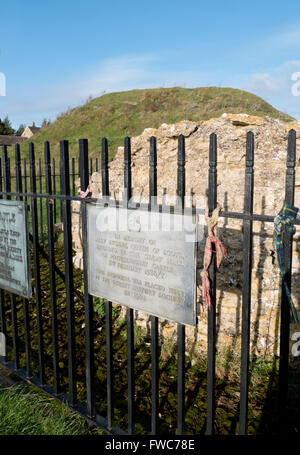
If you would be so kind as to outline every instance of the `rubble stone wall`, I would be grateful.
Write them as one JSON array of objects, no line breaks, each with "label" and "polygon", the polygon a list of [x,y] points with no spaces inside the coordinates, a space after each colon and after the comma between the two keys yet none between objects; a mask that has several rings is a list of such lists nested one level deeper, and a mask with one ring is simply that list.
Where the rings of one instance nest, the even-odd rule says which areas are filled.
[{"label": "rubble stone wall", "polygon": [[[219,118],[197,122],[183,121],[172,125],[162,124],[158,129],[148,128],[139,136],[132,138],[131,144],[132,154],[132,183],[134,200],[141,202],[148,202],[149,178],[149,141],[151,136],[157,136],[157,163],[158,203],[165,197],[167,203],[172,201],[176,193],[177,157],[178,135],[185,135],[186,153],[186,194],[203,200],[207,198],[209,134],[217,133],[218,160],[217,169],[218,193],[218,202],[223,210],[239,212],[243,210],[246,139],[247,131],[253,131],[255,140],[254,175],[254,213],[274,216],[279,212],[284,200],[284,194],[288,130],[294,128],[300,137],[300,122],[284,123],[276,119],[255,117],[244,114],[224,114]],[[251,302],[251,344],[253,352],[262,354],[269,353],[278,353],[280,318],[280,285],[278,268],[272,256],[272,246],[273,224],[265,222],[253,222],[253,256]],[[229,258],[223,262],[217,274],[217,312],[218,346],[238,343],[241,332],[243,234],[241,220],[220,218],[218,231],[229,254]],[[199,287],[197,305],[198,321],[196,329],[187,328],[186,332],[190,340],[200,349],[206,349],[207,337],[207,309],[201,302],[201,291]],[[109,166],[110,193],[118,199],[123,190],[123,147],[119,147],[115,159]],[[298,311],[300,310],[300,255],[299,228],[297,228],[293,244],[293,274],[292,278],[293,298]],[[82,257],[80,231],[79,202],[73,202],[73,246],[76,251],[74,262],[76,266],[82,267]],[[295,206],[300,207],[300,140],[298,140],[296,170]],[[94,173],[91,178],[90,185],[93,197],[101,196],[101,173]],[[160,325],[163,335],[172,335],[176,329],[176,325],[162,320]],[[136,311],[136,323],[149,327],[149,317]],[[204,240],[198,247],[198,273],[200,274],[203,260]],[[290,331],[299,331],[296,326]]]}]

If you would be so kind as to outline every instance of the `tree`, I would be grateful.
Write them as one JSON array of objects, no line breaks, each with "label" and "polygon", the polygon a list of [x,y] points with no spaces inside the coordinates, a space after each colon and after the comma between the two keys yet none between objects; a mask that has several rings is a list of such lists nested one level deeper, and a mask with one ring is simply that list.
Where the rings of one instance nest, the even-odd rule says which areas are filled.
[{"label": "tree", "polygon": [[44,128],[50,125],[51,123],[50,118],[48,121],[45,117],[42,123],[41,128]]},{"label": "tree", "polygon": [[8,116],[6,116],[2,122],[0,118],[0,135],[13,135],[15,131],[12,127],[11,124],[11,123],[8,118]]},{"label": "tree", "polygon": [[16,132],[15,133],[16,136],[21,136],[25,129],[25,125],[24,124],[20,124],[20,125]]}]

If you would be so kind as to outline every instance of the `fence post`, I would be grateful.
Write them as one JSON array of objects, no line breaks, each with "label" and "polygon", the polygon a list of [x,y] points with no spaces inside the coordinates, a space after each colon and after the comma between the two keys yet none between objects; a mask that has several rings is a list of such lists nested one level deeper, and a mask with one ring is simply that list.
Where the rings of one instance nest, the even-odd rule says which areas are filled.
[{"label": "fence post", "polygon": [[[134,316],[133,309],[127,308],[126,314],[127,324],[127,354],[128,376],[128,432],[130,435],[134,434],[134,392],[135,388],[134,373]],[[131,147],[130,138],[126,136],[124,143],[124,202],[128,207],[128,202],[131,198],[132,194],[131,175]]]},{"label": "fence post", "polygon": [[[178,323],[177,326],[177,334],[178,356],[178,382],[177,386],[178,402],[177,427],[177,435],[184,435],[185,402],[185,326]],[[178,138],[177,173],[177,194],[182,211],[184,210],[185,186],[185,137],[181,134]]]},{"label": "fence post", "polygon": [[[10,171],[10,165],[8,156],[7,151],[7,146],[3,144],[2,148],[2,152],[3,170],[4,193],[9,193],[11,190]],[[7,195],[4,197],[8,200],[12,199],[10,195]]]},{"label": "fence post", "polygon": [[[38,225],[37,202],[36,197],[31,197],[32,232],[33,241],[34,263],[35,291],[37,315],[38,344],[39,369],[39,373],[41,385],[44,385],[45,377],[44,357],[43,326],[42,313],[41,294],[40,271],[39,248],[38,229]],[[36,173],[35,158],[34,145],[31,141],[29,145],[30,176],[30,187],[31,193],[36,193]]]},{"label": "fence post", "polygon": [[[158,318],[154,316],[151,316],[151,351],[152,373],[152,405],[151,426],[152,434],[155,435],[158,431],[158,420],[159,398],[159,349],[158,326]],[[150,139],[149,171],[149,210],[157,206],[157,149],[156,138],[152,136]]]},{"label": "fence post", "polygon": [[[52,328],[53,363],[54,381],[54,392],[57,396],[59,392],[59,365],[58,342],[58,326],[57,317],[56,294],[55,260],[54,247],[53,211],[53,202],[48,197],[46,201],[47,217],[48,250],[49,273],[50,285],[51,318]],[[47,140],[44,144],[44,155],[45,177],[46,194],[51,195],[52,193],[51,170],[50,145]]]},{"label": "fence post", "polygon": [[[52,164],[52,169],[53,187],[53,193],[55,196],[56,192],[56,171],[55,164],[55,160],[53,157]],[[57,203],[55,197],[54,200],[54,224],[56,224],[57,220],[57,212],[56,214],[57,207]]]},{"label": "fence post", "polygon": [[[27,171],[26,158],[24,158],[23,161],[23,169],[24,185],[24,192],[27,193]],[[24,199],[26,203],[27,206],[27,199],[28,199],[26,195]]]},{"label": "fence post", "polygon": [[[111,429],[113,424],[113,356],[113,345],[112,322],[112,303],[106,300],[106,350],[107,372],[107,413],[108,429]],[[102,142],[101,165],[102,197],[109,197],[109,181],[108,158],[108,142],[106,138],[102,138]],[[99,160],[96,157],[96,167]]]},{"label": "fence post", "polygon": [[[23,303],[24,325],[25,348],[26,362],[26,374],[27,378],[31,378],[31,351],[30,328],[30,321],[28,305],[29,303],[27,298],[23,298]],[[15,161],[16,183],[16,193],[22,193],[22,173],[21,164],[20,149],[20,145],[16,143],[15,148]],[[23,196],[17,196],[17,200],[23,200]],[[25,198],[25,210],[27,210],[27,203]]]},{"label": "fence post", "polygon": [[[17,144],[15,146],[15,162],[16,182],[16,191],[17,193],[21,193],[22,191],[22,180],[21,163],[20,150],[20,146],[21,145]],[[17,200],[23,200],[23,197],[21,196],[17,196]]]},{"label": "fence post", "polygon": [[253,171],[254,159],[254,136],[253,132],[248,132],[246,142],[246,162],[245,175],[244,198],[244,214],[249,216],[249,219],[243,219],[243,280],[242,303],[242,331],[241,352],[240,397],[240,423],[239,432],[241,436],[247,434],[248,418],[248,400],[249,378],[249,356],[250,334],[251,293],[252,257],[252,228],[253,222],[250,218],[253,214],[254,169]]},{"label": "fence post", "polygon": [[[40,231],[41,241],[42,245],[44,243],[43,228],[43,200],[44,199],[40,198]],[[40,157],[38,162],[39,172],[39,191],[41,195],[42,193],[42,170],[41,159]]]},{"label": "fence post", "polygon": [[[72,256],[72,240],[71,217],[71,209],[70,200],[62,199],[61,202],[61,209],[63,225],[64,241],[65,270],[66,288],[67,323],[68,339],[68,357],[69,363],[68,367],[69,373],[69,396],[70,404],[73,408],[77,401],[76,378],[76,358],[75,335],[74,295],[73,269]],[[61,195],[70,196],[69,152],[69,146],[68,141],[62,140],[60,143],[60,187]]]},{"label": "fence post", "polygon": [[[280,431],[284,433],[286,428],[287,414],[288,384],[289,354],[290,320],[288,300],[284,286],[282,284],[281,297],[281,313],[280,336],[280,351],[279,374],[279,417]],[[293,129],[289,131],[288,139],[288,143],[286,171],[285,198],[285,203],[294,206],[295,180],[296,141],[296,133]],[[291,292],[292,248],[293,236],[289,233],[285,233],[284,237],[285,253],[286,277],[286,281],[289,289]]]},{"label": "fence post", "polygon": [[106,138],[102,138],[102,144],[101,165],[101,170],[102,190],[102,196],[104,196],[108,197],[109,195],[109,180],[108,159],[108,142]]},{"label": "fence post", "polygon": [[[93,322],[94,313],[93,306],[93,297],[88,292],[88,268],[87,245],[87,206],[84,200],[81,203],[82,227],[82,240],[83,262],[84,291],[85,313],[85,324],[86,346],[86,375],[87,397],[87,403],[88,415],[91,417],[95,416],[95,381],[94,358],[94,345]],[[80,175],[80,188],[85,192],[89,184],[88,147],[88,139],[79,139]]]},{"label": "fence post", "polygon": [[[18,328],[16,295],[10,292],[11,309],[12,317],[12,326],[13,344],[14,362],[14,366],[15,370],[19,370],[19,347]],[[11,182],[10,165],[10,161],[8,157],[7,150],[7,146],[3,144],[2,150],[3,168],[4,188],[4,192],[8,193],[11,192]],[[11,195],[6,195],[6,199],[9,200],[11,199]]]},{"label": "fence post", "polygon": [[73,156],[71,163],[72,161],[72,195],[75,196],[75,159]]},{"label": "fence post", "polygon": [[[207,406],[206,429],[206,434],[210,435],[214,433],[215,407],[215,367],[216,345],[216,258],[214,253],[208,270],[210,285],[210,289],[211,305],[210,310],[208,307],[208,333],[207,364]],[[208,189],[208,208],[209,216],[211,216],[213,211],[217,206],[217,137],[215,133],[210,134],[209,155],[209,166]]]},{"label": "fence post", "polygon": [[[5,307],[5,303],[4,292],[1,288],[0,290],[0,309],[1,327],[1,331],[4,335],[6,338],[7,333],[6,326]],[[0,157],[0,191],[2,192],[3,188],[2,179],[2,162]],[[5,351],[6,349],[5,356],[4,355],[6,361],[7,353],[7,343],[5,343]],[[0,199],[4,199],[3,198],[2,194],[0,194]]]}]

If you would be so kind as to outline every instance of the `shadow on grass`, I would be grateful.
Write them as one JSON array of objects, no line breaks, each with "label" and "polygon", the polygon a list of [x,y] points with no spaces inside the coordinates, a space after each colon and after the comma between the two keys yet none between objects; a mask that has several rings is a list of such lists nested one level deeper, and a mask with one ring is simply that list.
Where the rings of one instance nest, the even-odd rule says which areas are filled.
[{"label": "shadow on grass", "polygon": [[[249,434],[267,434],[274,433],[276,419],[278,364],[277,359],[270,362],[263,358],[252,358],[250,363]],[[217,357],[216,396],[216,413],[215,428],[217,434],[234,434],[238,433],[239,407],[239,383],[240,355],[237,339],[233,339],[232,344],[225,352],[220,352]],[[168,339],[161,339],[159,365],[159,433],[175,435],[177,426],[177,349],[175,337]],[[204,354],[198,352],[192,347],[186,360],[186,434],[205,434],[206,400],[206,359]],[[135,345],[135,412],[136,434],[151,433],[151,345],[146,338],[139,336]],[[128,423],[127,414],[127,369],[126,322],[115,314],[113,329],[114,397],[114,423],[126,431]],[[106,418],[107,406],[106,369],[106,325],[104,316],[95,314],[94,321],[96,396],[97,412]],[[57,276],[57,304],[59,328],[59,339],[60,383],[62,391],[68,393],[68,350],[66,310],[64,292],[64,284]],[[53,381],[53,363],[48,263],[41,258],[41,274],[43,289],[43,333],[45,345],[45,362],[47,382],[51,385]],[[85,350],[85,330],[84,307],[81,302],[75,301],[75,322],[77,377],[78,400],[86,405]],[[288,432],[299,432],[300,381],[299,368],[293,367],[290,373],[290,396],[288,418]],[[38,355],[36,313],[34,299],[29,303],[31,344],[33,373],[38,376]],[[18,301],[18,330],[21,367],[25,367],[25,347],[23,310],[22,301]],[[12,359],[12,329],[9,296],[6,296],[5,309],[8,334],[7,339],[9,359]],[[82,272],[74,269],[74,284],[78,290],[82,285]],[[56,254],[57,264],[62,264],[63,252],[57,247]],[[240,311],[238,304],[237,317]]]}]

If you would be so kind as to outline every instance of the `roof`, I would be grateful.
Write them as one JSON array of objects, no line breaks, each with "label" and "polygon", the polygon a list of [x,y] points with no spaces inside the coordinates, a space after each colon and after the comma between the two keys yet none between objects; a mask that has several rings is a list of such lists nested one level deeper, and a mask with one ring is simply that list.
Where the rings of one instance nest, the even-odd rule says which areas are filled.
[{"label": "roof", "polygon": [[17,143],[23,142],[26,138],[20,136],[8,135],[0,135],[0,145],[6,145],[8,146],[13,145]]},{"label": "roof", "polygon": [[29,126],[26,128],[30,129],[33,134],[37,133],[40,129],[40,127],[33,126]]}]

